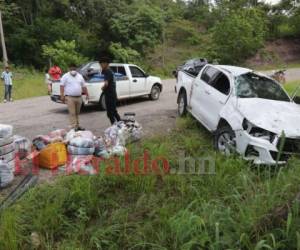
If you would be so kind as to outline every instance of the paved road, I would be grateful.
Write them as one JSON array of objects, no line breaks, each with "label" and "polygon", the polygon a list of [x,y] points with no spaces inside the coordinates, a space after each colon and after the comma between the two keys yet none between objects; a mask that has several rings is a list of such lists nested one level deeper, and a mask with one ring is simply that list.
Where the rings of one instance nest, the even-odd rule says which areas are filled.
[{"label": "paved road", "polygon": [[[27,137],[31,139],[35,136],[41,134],[46,134],[56,128],[68,128],[68,113],[65,105],[52,102],[48,96],[40,97],[16,101],[12,103],[0,103],[0,123],[12,124],[15,129],[15,134],[19,134]],[[137,120],[142,124],[145,133],[150,136],[156,134],[163,133],[171,128],[175,125],[176,111],[177,107],[176,102],[176,97],[174,90],[175,80],[164,80],[164,89],[158,101],[151,101],[147,98],[141,98],[120,103],[118,109],[120,114],[127,112],[135,112],[137,116]],[[80,117],[82,126],[90,130],[99,136],[102,135],[104,130],[109,126],[109,122],[105,112],[98,110],[98,107],[88,107],[81,113]]]}]

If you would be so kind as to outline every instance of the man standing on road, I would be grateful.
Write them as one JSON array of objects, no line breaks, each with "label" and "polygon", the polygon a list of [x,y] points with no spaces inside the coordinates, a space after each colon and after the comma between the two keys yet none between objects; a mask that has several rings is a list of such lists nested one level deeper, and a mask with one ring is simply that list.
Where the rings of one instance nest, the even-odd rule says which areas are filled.
[{"label": "man standing on road", "polygon": [[120,116],[118,113],[116,105],[117,105],[117,100],[116,83],[113,71],[110,69],[109,65],[110,61],[108,57],[104,57],[100,59],[100,63],[102,71],[102,73],[104,76],[104,85],[102,88],[105,97],[105,101],[107,113],[107,115],[110,120],[111,124],[113,124],[121,120]]},{"label": "man standing on road", "polygon": [[71,127],[77,131],[80,130],[85,130],[79,126],[79,115],[82,104],[82,93],[88,98],[88,93],[83,76],[79,73],[76,70],[76,65],[72,64],[69,67],[69,72],[64,75],[63,76],[61,80],[60,86],[61,100],[63,103],[67,103],[68,107]]},{"label": "man standing on road", "polygon": [[6,103],[8,101],[13,101],[12,96],[12,74],[9,70],[9,67],[7,66],[6,65],[5,70],[2,74],[0,78],[4,80],[5,94],[4,99],[4,103]]}]

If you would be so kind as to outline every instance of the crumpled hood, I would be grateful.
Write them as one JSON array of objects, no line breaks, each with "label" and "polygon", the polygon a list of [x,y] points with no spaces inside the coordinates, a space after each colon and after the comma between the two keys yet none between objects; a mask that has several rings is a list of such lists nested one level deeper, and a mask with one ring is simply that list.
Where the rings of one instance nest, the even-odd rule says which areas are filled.
[{"label": "crumpled hood", "polygon": [[287,137],[300,137],[300,105],[290,102],[276,101],[257,98],[239,98],[237,108],[246,119],[255,125],[259,127],[272,132],[280,135],[283,130]]}]

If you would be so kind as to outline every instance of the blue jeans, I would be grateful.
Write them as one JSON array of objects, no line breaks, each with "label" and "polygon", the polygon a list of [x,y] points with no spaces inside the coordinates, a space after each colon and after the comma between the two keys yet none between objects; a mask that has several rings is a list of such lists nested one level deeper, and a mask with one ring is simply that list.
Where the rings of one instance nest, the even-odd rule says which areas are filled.
[{"label": "blue jeans", "polygon": [[10,100],[11,98],[12,89],[12,85],[5,85],[5,94],[4,99],[6,100]]}]

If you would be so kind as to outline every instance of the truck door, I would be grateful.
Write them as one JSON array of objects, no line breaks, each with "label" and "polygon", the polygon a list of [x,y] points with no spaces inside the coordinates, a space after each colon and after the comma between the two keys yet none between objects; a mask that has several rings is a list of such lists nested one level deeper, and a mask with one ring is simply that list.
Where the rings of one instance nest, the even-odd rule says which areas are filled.
[{"label": "truck door", "polygon": [[219,121],[221,109],[223,108],[227,101],[229,96],[231,87],[230,86],[230,78],[224,73],[212,67],[206,71],[206,74],[203,74],[201,78],[203,87],[202,92],[203,90],[199,103],[200,111],[209,129],[216,130]]},{"label": "truck door", "polygon": [[116,85],[117,94],[118,98],[126,98],[130,96],[130,83],[129,78],[127,74],[124,66],[111,66],[111,68],[113,71],[115,75]]},{"label": "truck door", "polygon": [[202,104],[207,97],[206,98],[205,88],[205,84],[211,80],[217,72],[214,68],[210,66],[206,66],[195,79],[191,87],[191,91],[189,94],[190,101],[189,105],[191,109],[191,113],[204,125],[209,129],[210,129],[208,124],[206,114],[205,116],[206,111],[203,107]]},{"label": "truck door", "polygon": [[137,96],[142,95],[147,93],[146,88],[146,76],[144,72],[142,70],[135,66],[129,66],[130,74],[131,72],[130,85],[130,96]]}]

